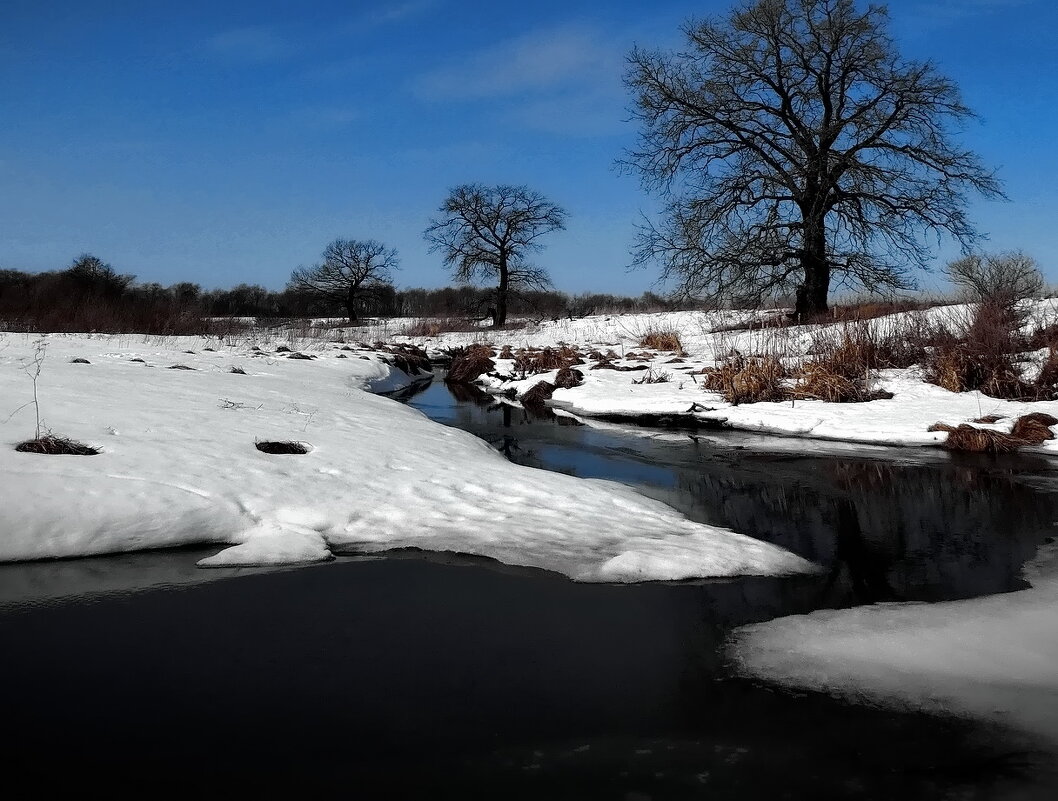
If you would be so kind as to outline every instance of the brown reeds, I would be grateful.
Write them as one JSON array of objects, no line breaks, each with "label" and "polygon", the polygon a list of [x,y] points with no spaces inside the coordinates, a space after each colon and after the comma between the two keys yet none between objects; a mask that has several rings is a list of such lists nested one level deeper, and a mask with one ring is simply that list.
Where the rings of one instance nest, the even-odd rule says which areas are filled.
[{"label": "brown reeds", "polygon": [[307,443],[296,441],[256,441],[255,446],[259,451],[273,455],[303,455],[309,453],[313,447]]},{"label": "brown reeds", "polygon": [[492,358],[492,349],[488,347],[473,345],[453,357],[445,379],[446,383],[471,383],[481,376],[494,370],[496,366]]},{"label": "brown reeds", "polygon": [[788,376],[788,372],[781,362],[773,356],[753,357],[732,356],[717,367],[705,372],[705,388],[719,393],[730,403],[734,405],[759,402],[787,400],[790,396],[790,392],[784,381]]},{"label": "brown reeds", "polygon": [[674,331],[650,331],[641,337],[639,341],[639,347],[648,348],[659,351],[667,351],[682,352],[682,345],[679,335]]},{"label": "brown reeds", "polygon": [[540,381],[520,396],[519,400],[526,406],[538,406],[543,405],[545,401],[551,398],[556,387],[554,384],[546,381]]},{"label": "brown reeds", "polygon": [[1058,418],[1048,414],[1036,412],[1021,416],[1015,422],[1010,433],[978,428],[968,424],[953,426],[942,423],[934,423],[927,430],[931,432],[948,431],[948,436],[943,445],[946,449],[973,452],[1004,453],[1013,452],[1026,445],[1038,445],[1047,440],[1056,438],[1050,426],[1058,425]]},{"label": "brown reeds", "polygon": [[583,383],[583,373],[579,370],[569,367],[565,367],[559,370],[554,383],[557,388],[569,389],[579,386]]}]

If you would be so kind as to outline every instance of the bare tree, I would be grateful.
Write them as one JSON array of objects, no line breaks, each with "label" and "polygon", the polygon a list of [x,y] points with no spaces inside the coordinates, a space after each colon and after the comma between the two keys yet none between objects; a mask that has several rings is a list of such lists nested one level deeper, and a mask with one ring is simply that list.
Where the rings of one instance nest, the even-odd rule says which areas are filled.
[{"label": "bare tree", "polygon": [[376,240],[355,240],[337,239],[327,245],[322,255],[323,262],[312,267],[297,269],[292,272],[288,288],[305,291],[332,301],[344,303],[350,322],[356,322],[358,305],[363,301],[379,293],[391,283],[393,270],[399,269],[399,261],[396,250],[387,248]]},{"label": "bare tree", "polygon": [[634,117],[641,122],[641,142],[625,162],[640,174],[647,189],[660,190],[667,201],[662,223],[641,228],[634,258],[636,265],[660,259],[663,279],[674,279],[682,295],[720,300],[758,301],[775,292],[797,290],[796,314],[806,316],[826,311],[831,281],[875,291],[911,288],[913,268],[928,269],[931,236],[950,235],[968,252],[978,236],[965,214],[969,190],[1002,198],[999,183],[973,153],[956,146],[952,126],[974,116],[961,100],[957,87],[930,64],[901,59],[887,30],[887,11],[878,5],[859,10],[855,0],[755,0],[734,10],[727,19],[686,24],[687,47],[680,53],[634,49],[625,82],[635,94]]},{"label": "bare tree", "polygon": [[973,254],[951,262],[945,267],[944,272],[951,283],[965,290],[977,301],[995,303],[1003,307],[1013,307],[1019,301],[1039,296],[1044,288],[1044,278],[1035,259],[1019,250],[1014,252]]},{"label": "bare tree", "polygon": [[502,327],[506,322],[509,293],[520,288],[540,288],[549,285],[550,281],[545,271],[526,262],[527,254],[541,249],[539,238],[552,231],[564,229],[567,213],[560,207],[525,186],[466,184],[453,189],[440,208],[441,218],[431,220],[423,236],[431,245],[431,252],[442,251],[445,264],[454,268],[454,278],[467,283],[477,278],[496,279],[498,283],[492,313],[494,327]]}]

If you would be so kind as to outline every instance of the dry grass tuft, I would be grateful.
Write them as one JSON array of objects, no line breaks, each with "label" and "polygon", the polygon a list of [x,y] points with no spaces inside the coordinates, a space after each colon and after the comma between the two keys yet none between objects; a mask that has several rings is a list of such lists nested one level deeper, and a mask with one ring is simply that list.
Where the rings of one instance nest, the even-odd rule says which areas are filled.
[{"label": "dry grass tuft", "polygon": [[196,369],[187,365],[179,364],[175,364],[166,369],[177,370],[189,371],[193,371]]},{"label": "dry grass tuft", "polygon": [[1011,435],[987,429],[982,429],[966,424],[961,424],[956,427],[941,423],[937,423],[929,427],[928,432],[947,431],[948,436],[943,445],[946,449],[969,452],[988,453],[1009,453],[1016,450],[1026,442]]},{"label": "dry grass tuft", "polygon": [[71,359],[70,363],[75,364],[91,364],[91,362],[84,358],[79,357]]},{"label": "dry grass tuft", "polygon": [[1015,422],[1010,435],[1031,444],[1040,444],[1044,441],[1054,439],[1056,434],[1050,428],[1058,423],[1058,418],[1048,414],[1036,412],[1019,417]]},{"label": "dry grass tuft", "polygon": [[291,352],[287,357],[288,359],[295,360],[314,360],[316,357],[312,355],[299,352]]},{"label": "dry grass tuft", "polygon": [[19,452],[49,455],[75,455],[84,456],[97,455],[102,451],[66,437],[50,434],[16,444],[15,450]]},{"label": "dry grass tuft", "polygon": [[979,424],[994,424],[1006,418],[1004,416],[992,414],[993,415],[988,415],[972,420],[971,422]]},{"label": "dry grass tuft", "polygon": [[706,389],[718,392],[730,403],[734,405],[750,403],[787,400],[790,396],[790,392],[783,382],[788,376],[786,369],[778,359],[772,356],[750,357],[734,356],[726,360],[723,364],[704,373],[705,377],[704,385]]},{"label": "dry grass tuft", "polygon": [[556,386],[546,381],[540,381],[518,398],[525,406],[536,406],[543,405],[543,402],[551,398]]},{"label": "dry grass tuft", "polygon": [[571,367],[566,367],[559,370],[554,384],[558,388],[570,389],[578,386],[583,383],[583,373],[580,371]]},{"label": "dry grass tuft", "polygon": [[648,348],[660,351],[669,351],[682,352],[682,345],[679,335],[673,331],[651,331],[644,335],[639,342],[639,347]]},{"label": "dry grass tuft", "polygon": [[521,373],[523,377],[546,372],[565,369],[577,365],[584,364],[584,360],[577,349],[564,345],[558,348],[546,347],[542,350],[530,349],[520,349],[514,356],[514,369]]},{"label": "dry grass tuft", "polygon": [[307,443],[296,441],[255,441],[255,447],[260,451],[268,454],[277,455],[282,455],[286,454],[299,455],[308,454],[313,447]]},{"label": "dry grass tuft", "polygon": [[671,373],[664,371],[654,371],[651,367],[643,377],[638,380],[633,380],[632,383],[636,385],[668,383],[671,379]]},{"label": "dry grass tuft", "polygon": [[880,390],[870,390],[869,379],[863,376],[852,378],[835,371],[827,363],[810,362],[801,369],[798,382],[793,389],[793,395],[798,398],[819,400],[835,403],[854,403],[891,398],[893,394]]},{"label": "dry grass tuft", "polygon": [[246,375],[246,373],[244,369],[240,367],[236,366],[231,366],[229,369],[229,373],[233,374]]},{"label": "dry grass tuft", "polygon": [[471,383],[481,376],[494,370],[496,366],[492,358],[493,349],[483,346],[471,346],[461,353],[457,354],[452,360],[445,379],[446,383]]}]

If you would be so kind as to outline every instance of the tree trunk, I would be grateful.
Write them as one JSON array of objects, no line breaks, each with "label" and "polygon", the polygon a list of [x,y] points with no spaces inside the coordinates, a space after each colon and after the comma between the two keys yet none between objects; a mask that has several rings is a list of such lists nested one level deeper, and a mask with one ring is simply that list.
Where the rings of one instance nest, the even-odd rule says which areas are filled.
[{"label": "tree trunk", "polygon": [[812,224],[806,221],[806,227],[810,227],[806,237],[800,259],[804,277],[803,284],[798,288],[794,315],[800,322],[828,312],[828,299],[830,279],[830,266],[826,253],[826,232],[822,222]]},{"label": "tree trunk", "polygon": [[345,302],[348,319],[351,324],[357,321],[356,307],[357,295],[356,287],[350,286],[346,296]]},{"label": "tree trunk", "polygon": [[500,328],[506,323],[507,313],[507,307],[509,284],[509,275],[506,256],[501,254],[499,268],[499,283],[496,294],[496,303],[493,322],[493,328]]}]

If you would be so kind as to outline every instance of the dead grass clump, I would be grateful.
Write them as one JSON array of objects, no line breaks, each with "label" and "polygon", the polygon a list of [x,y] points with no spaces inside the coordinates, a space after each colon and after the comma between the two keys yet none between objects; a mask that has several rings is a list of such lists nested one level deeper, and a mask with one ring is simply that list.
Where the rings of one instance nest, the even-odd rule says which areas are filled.
[{"label": "dead grass clump", "polygon": [[971,422],[979,424],[994,424],[1006,418],[1004,416],[992,414],[993,415],[988,415],[972,420]]},{"label": "dead grass clump", "polygon": [[948,436],[943,444],[946,449],[970,452],[986,453],[1009,453],[1016,450],[1026,442],[1011,435],[987,429],[977,428],[968,424],[961,424],[956,427],[941,423],[937,423],[926,429],[931,432],[944,431],[948,432]]},{"label": "dead grass clump", "polygon": [[893,394],[880,390],[871,390],[868,378],[861,376],[852,378],[832,370],[827,363],[810,362],[801,369],[799,379],[793,390],[793,395],[798,398],[819,400],[835,403],[854,403],[891,398]]},{"label": "dead grass clump", "polygon": [[1021,416],[1015,422],[1011,432],[1012,436],[1032,444],[1039,444],[1044,441],[1054,439],[1056,434],[1050,428],[1058,423],[1058,418],[1049,414],[1037,412]]},{"label": "dead grass clump", "polygon": [[721,365],[705,373],[705,388],[720,393],[726,401],[734,405],[750,403],[787,400],[791,394],[783,382],[789,375],[781,362],[773,356],[751,357],[734,356],[728,359]]},{"label": "dead grass clump", "polygon": [[293,360],[314,360],[316,357],[313,355],[300,352],[290,352],[287,358]]},{"label": "dead grass clump", "polygon": [[518,398],[522,403],[528,406],[541,405],[547,400],[551,398],[556,387],[557,386],[546,381],[540,381]]},{"label": "dead grass clump", "polygon": [[978,390],[992,397],[1008,399],[1036,399],[1041,393],[1038,388],[1023,378],[1014,360],[1014,355],[1024,350],[1027,344],[1019,332],[1019,322],[1011,310],[998,303],[981,303],[976,308],[965,335],[962,339],[949,331],[938,332],[927,365],[927,380],[953,392]]},{"label": "dead grass clump", "polygon": [[84,456],[97,455],[102,451],[98,449],[73,440],[67,437],[49,434],[16,444],[15,450],[19,452],[49,455],[75,455]]},{"label": "dead grass clump", "polygon": [[554,384],[558,388],[562,388],[567,389],[576,387],[583,383],[583,373],[580,371],[571,367],[566,367],[559,370]]},{"label": "dead grass clump", "polygon": [[525,376],[568,368],[585,363],[578,350],[564,345],[558,348],[545,347],[541,352],[534,349],[519,350],[514,357],[514,369]]},{"label": "dead grass clump", "polygon": [[229,369],[229,373],[233,374],[246,375],[246,373],[244,369],[240,367],[236,366],[231,366]]},{"label": "dead grass clump", "polygon": [[651,331],[644,335],[639,342],[639,347],[648,348],[660,351],[669,351],[682,352],[682,345],[679,335],[673,331]]},{"label": "dead grass clump", "polygon": [[655,372],[653,369],[649,369],[641,379],[631,381],[636,385],[668,383],[671,379],[671,373],[664,371],[659,371]]},{"label": "dead grass clump", "polygon": [[168,369],[175,370],[194,371],[195,368],[185,365],[181,364],[171,365]]},{"label": "dead grass clump", "polygon": [[492,358],[492,349],[484,346],[471,346],[460,353],[454,356],[451,362],[445,379],[446,383],[471,383],[482,375],[495,370],[496,365]]},{"label": "dead grass clump", "polygon": [[71,359],[70,363],[75,364],[91,364],[91,362],[84,358],[79,357]]},{"label": "dead grass clump", "polygon": [[432,371],[432,365],[425,351],[413,345],[387,345],[383,343],[375,343],[376,348],[390,355],[388,362],[408,375],[415,375],[420,372],[428,372]]},{"label": "dead grass clump", "polygon": [[308,443],[297,441],[255,441],[255,447],[260,451],[269,454],[277,455],[288,454],[301,455],[309,453],[312,448]]},{"label": "dead grass clump", "polygon": [[1034,383],[1037,400],[1058,400],[1058,349],[1052,347],[1047,357],[1044,361]]}]

